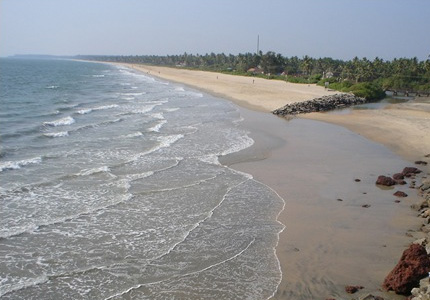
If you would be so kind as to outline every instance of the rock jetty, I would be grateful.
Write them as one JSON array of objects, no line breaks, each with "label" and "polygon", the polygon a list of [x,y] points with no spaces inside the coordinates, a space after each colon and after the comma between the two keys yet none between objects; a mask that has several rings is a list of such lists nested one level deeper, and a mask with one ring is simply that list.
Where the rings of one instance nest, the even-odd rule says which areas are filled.
[{"label": "rock jetty", "polygon": [[273,114],[284,116],[287,115],[292,115],[315,112],[328,111],[336,109],[345,108],[354,105],[370,102],[364,98],[355,96],[356,95],[343,93],[341,94],[337,94],[325,96],[302,102],[299,102],[285,105],[284,107],[272,111]]}]

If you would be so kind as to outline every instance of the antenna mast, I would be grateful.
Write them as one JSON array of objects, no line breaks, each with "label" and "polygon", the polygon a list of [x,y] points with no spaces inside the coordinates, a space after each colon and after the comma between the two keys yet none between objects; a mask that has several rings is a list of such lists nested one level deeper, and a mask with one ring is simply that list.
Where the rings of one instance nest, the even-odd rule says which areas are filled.
[{"label": "antenna mast", "polygon": [[259,55],[259,35],[257,35],[257,55]]}]

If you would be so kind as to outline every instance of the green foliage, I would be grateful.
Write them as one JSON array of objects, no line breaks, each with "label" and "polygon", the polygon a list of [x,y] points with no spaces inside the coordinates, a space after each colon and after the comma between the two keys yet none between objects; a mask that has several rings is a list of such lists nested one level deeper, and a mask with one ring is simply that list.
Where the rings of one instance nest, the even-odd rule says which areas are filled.
[{"label": "green foliage", "polygon": [[[347,91],[351,89],[355,93],[376,99],[382,95],[381,90],[430,91],[430,60],[420,61],[416,58],[409,59],[405,58],[395,59],[391,61],[385,61],[377,57],[373,61],[363,58],[356,57],[348,61],[337,60],[330,58],[323,58],[315,59],[306,55],[302,58],[294,57],[286,57],[270,51],[264,54],[260,50],[260,53],[248,53],[235,55],[217,54],[213,53],[202,55],[195,55],[186,53],[179,55],[157,56],[152,55],[132,56],[78,56],[76,58],[92,60],[157,65],[228,73],[249,76],[256,76],[264,78],[285,80],[295,83],[316,83],[325,87],[325,82],[329,82],[329,88],[341,91]],[[265,74],[248,74],[247,70],[258,67],[263,70]],[[369,85],[356,85],[361,83],[373,83]],[[281,73],[287,74],[287,78],[280,76]]]},{"label": "green foliage", "polygon": [[365,99],[369,100],[377,100],[381,99],[385,97],[385,93],[382,89],[378,84],[367,82],[363,82],[365,83],[360,83],[352,85],[349,89],[349,91],[353,93],[355,96],[367,98]]}]

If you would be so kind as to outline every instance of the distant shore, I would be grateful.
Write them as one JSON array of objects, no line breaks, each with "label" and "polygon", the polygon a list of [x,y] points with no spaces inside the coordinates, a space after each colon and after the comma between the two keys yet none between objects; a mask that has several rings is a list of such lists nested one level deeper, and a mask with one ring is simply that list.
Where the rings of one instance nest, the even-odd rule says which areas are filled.
[{"label": "distant shore", "polygon": [[[315,98],[338,93],[313,84],[296,84],[282,81],[242,76],[238,76],[211,72],[132,64],[126,64],[127,66],[154,76],[185,84],[210,93],[230,100],[243,107],[264,112],[270,112],[287,104],[305,101]],[[383,109],[367,110],[352,110],[347,114],[315,113],[300,115],[301,118],[313,119],[343,126],[369,139],[384,145],[407,160],[412,161],[430,152],[430,102],[430,98],[422,97],[411,103],[390,105]]]},{"label": "distant shore", "polygon": [[[250,130],[251,137],[256,141],[255,146],[228,157],[222,162],[252,175],[258,180],[275,189],[286,202],[286,207],[278,219],[287,226],[280,238],[277,251],[283,273],[283,278],[274,299],[308,299],[345,298],[344,286],[349,284],[366,286],[363,292],[388,296],[379,290],[383,279],[395,265],[401,253],[413,239],[405,234],[408,229],[418,229],[420,222],[409,206],[420,199],[412,194],[400,203],[395,203],[391,192],[379,189],[374,184],[378,174],[394,173],[430,152],[427,132],[430,126],[428,104],[425,99],[420,103],[406,103],[375,110],[352,111],[345,113],[313,113],[294,118],[290,121],[271,115],[271,111],[289,103],[298,102],[336,93],[315,85],[292,84],[281,81],[190,70],[127,64],[127,66],[156,77],[187,85],[231,101],[242,107],[241,112],[245,119],[242,126]],[[383,147],[363,139],[359,135],[384,145],[408,161],[404,161]],[[353,134],[340,127],[322,123],[319,121],[341,125],[359,134]],[[391,294],[389,299],[404,299]]]}]

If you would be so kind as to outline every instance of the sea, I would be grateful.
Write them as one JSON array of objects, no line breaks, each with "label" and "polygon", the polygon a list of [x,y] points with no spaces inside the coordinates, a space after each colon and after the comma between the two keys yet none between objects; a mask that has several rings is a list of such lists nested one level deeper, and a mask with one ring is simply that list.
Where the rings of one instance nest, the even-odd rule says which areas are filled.
[{"label": "sea", "polygon": [[176,83],[168,82],[124,66],[71,60],[1,58],[0,66],[0,298],[5,299],[268,299],[275,293],[282,276],[275,249],[284,226],[276,220],[285,203],[273,189],[253,179],[252,175],[237,171],[220,163],[219,158],[251,147],[254,142],[247,131],[240,126],[243,119],[239,110],[232,103]]}]

